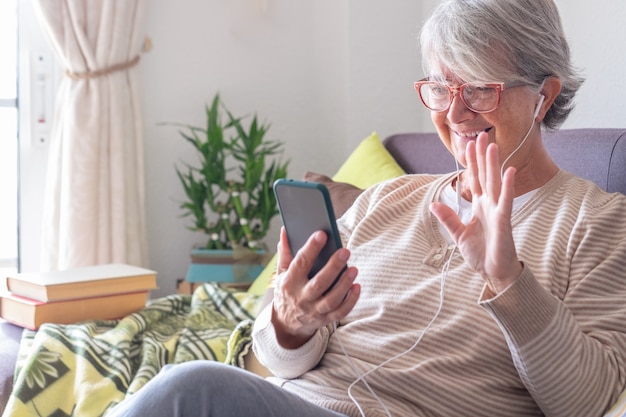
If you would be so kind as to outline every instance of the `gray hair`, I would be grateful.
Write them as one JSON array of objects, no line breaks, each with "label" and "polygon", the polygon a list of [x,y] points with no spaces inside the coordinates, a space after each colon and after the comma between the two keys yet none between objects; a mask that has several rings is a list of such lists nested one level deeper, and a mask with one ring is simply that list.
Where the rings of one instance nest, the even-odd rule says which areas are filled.
[{"label": "gray hair", "polygon": [[546,129],[557,129],[565,120],[574,106],[573,99],[583,81],[571,63],[569,47],[563,31],[557,7],[552,0],[444,0],[438,6],[422,28],[421,39],[422,60],[425,74],[433,76],[442,76],[447,70],[463,81],[523,81],[538,90],[548,76],[557,76],[562,82],[562,90],[542,122]]}]

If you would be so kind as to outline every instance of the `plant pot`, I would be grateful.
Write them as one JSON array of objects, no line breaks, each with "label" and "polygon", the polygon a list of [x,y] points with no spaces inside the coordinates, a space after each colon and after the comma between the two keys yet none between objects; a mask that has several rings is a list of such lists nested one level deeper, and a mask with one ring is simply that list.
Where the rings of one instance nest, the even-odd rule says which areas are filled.
[{"label": "plant pot", "polygon": [[252,283],[262,271],[267,263],[269,256],[267,249],[259,249],[253,250],[246,248],[234,249],[193,249],[191,253],[191,262],[188,269],[186,277],[186,281],[194,283],[209,282],[232,283]]}]

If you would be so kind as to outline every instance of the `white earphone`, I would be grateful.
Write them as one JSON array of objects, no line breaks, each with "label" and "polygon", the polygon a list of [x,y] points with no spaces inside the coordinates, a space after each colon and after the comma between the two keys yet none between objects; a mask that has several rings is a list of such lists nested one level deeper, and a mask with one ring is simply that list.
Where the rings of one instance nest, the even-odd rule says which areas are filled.
[{"label": "white earphone", "polygon": [[543,103],[545,99],[545,96],[542,94],[540,94],[540,98],[536,106],[536,108],[533,115],[533,121],[537,117]]}]

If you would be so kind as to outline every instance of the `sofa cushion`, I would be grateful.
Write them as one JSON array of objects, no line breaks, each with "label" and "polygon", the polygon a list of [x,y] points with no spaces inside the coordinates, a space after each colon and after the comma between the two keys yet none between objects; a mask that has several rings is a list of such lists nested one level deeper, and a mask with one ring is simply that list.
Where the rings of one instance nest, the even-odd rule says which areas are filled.
[{"label": "sofa cushion", "polygon": [[341,166],[333,177],[333,181],[344,182],[363,189],[382,181],[403,175],[405,172],[386,149],[377,133],[374,132],[363,140]]}]

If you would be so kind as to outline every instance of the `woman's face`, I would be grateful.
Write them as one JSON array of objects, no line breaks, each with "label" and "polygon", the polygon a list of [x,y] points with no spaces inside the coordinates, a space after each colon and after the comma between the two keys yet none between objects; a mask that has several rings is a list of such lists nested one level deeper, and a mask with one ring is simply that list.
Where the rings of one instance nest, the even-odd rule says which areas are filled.
[{"label": "woman's face", "polygon": [[[525,86],[506,88],[502,91],[499,105],[494,111],[487,113],[476,113],[467,108],[458,95],[455,96],[448,110],[441,112],[431,111],[431,118],[443,143],[455,157],[461,165],[466,166],[465,151],[467,143],[476,139],[477,135],[484,131],[488,132],[489,142],[498,144],[500,152],[500,162],[504,161],[517,147],[523,139],[531,126],[535,108],[539,99],[539,94],[530,94]],[[537,123],[523,147],[515,155],[507,165],[519,165],[515,161],[522,161],[532,153],[532,144],[538,143],[540,129]],[[464,81],[458,81],[450,84],[459,85]]]}]

